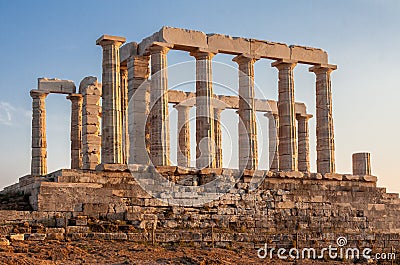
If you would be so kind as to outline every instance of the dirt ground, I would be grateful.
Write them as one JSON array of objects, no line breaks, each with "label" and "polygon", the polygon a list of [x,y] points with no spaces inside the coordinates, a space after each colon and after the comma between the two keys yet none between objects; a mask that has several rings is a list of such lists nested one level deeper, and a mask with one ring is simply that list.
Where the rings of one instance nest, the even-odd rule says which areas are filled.
[{"label": "dirt ground", "polygon": [[202,265],[217,264],[303,264],[342,264],[338,262],[318,262],[312,261],[284,262],[277,260],[262,260],[257,257],[256,251],[235,251],[217,248],[203,249],[184,247],[166,247],[143,245],[127,241],[73,241],[69,242],[51,241],[13,241],[10,246],[4,246],[0,247],[0,264],[31,265],[41,264],[45,265],[56,264],[120,264],[194,264]]}]

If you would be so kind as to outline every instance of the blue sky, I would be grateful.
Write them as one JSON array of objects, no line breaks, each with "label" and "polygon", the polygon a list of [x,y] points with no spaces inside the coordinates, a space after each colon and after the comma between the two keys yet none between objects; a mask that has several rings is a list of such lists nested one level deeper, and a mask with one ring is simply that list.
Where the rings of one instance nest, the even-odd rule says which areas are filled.
[{"label": "blue sky", "polygon": [[[372,172],[379,177],[379,186],[385,186],[391,191],[400,192],[400,186],[398,170],[400,143],[399,135],[400,91],[398,83],[400,54],[398,47],[400,40],[400,2],[396,1],[178,1],[0,1],[0,31],[2,36],[0,54],[1,61],[0,68],[0,187],[16,182],[17,178],[29,172],[30,162],[30,121],[31,101],[29,91],[37,86],[37,77],[53,77],[74,80],[77,85],[83,77],[90,75],[101,76],[101,49],[95,45],[95,40],[102,34],[125,36],[128,41],[138,41],[158,30],[164,25],[198,30],[208,33],[219,33],[322,48],[328,52],[330,63],[338,64],[338,70],[332,74],[333,106],[335,127],[337,171],[341,173],[351,172],[351,154],[360,151],[372,152]],[[49,171],[69,167],[69,102],[62,95],[50,95],[47,99],[47,107]],[[315,114],[315,98],[314,75],[308,72],[308,66],[298,65],[295,70],[296,101],[301,101],[307,104],[309,112]],[[255,64],[255,80],[260,89],[268,98],[276,99],[277,73],[270,65],[271,61],[263,60]],[[313,118],[310,122],[311,130],[312,167],[315,167],[315,122]],[[168,55],[169,63],[174,64],[191,58],[187,55],[175,52]],[[229,56],[217,55],[214,59],[234,66]],[[229,81],[231,77],[216,69],[213,76],[219,75]]]}]

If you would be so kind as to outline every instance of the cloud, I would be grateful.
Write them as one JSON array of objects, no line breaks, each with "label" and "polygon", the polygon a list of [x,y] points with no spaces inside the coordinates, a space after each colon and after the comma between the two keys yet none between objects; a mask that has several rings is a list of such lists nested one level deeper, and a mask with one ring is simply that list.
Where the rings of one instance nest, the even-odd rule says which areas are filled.
[{"label": "cloud", "polygon": [[17,120],[18,122],[19,123],[25,121],[31,115],[30,111],[21,108],[17,108],[8,102],[0,101],[0,125],[11,126],[16,125]]}]

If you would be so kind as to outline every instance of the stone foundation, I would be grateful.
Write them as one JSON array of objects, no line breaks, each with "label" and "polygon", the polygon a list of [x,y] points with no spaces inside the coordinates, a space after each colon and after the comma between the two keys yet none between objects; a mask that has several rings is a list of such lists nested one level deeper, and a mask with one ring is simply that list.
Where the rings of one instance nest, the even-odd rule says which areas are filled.
[{"label": "stone foundation", "polygon": [[[305,174],[298,172],[281,172],[245,170],[239,180],[230,191],[218,199],[202,206],[172,206],[151,196],[140,187],[135,177],[154,177],[156,171],[151,167],[136,165],[129,167],[137,169],[131,172],[127,171],[127,167],[109,167],[105,165],[101,171],[60,170],[41,178],[23,177],[19,183],[5,189],[2,195],[20,193],[29,195],[29,200],[34,211],[1,211],[0,218],[2,234],[11,235],[13,229],[25,221],[33,225],[41,224],[45,227],[42,238],[67,237],[74,239],[94,238],[172,244],[178,243],[238,248],[258,248],[266,243],[271,247],[284,246],[315,247],[333,245],[339,236],[346,236],[350,246],[369,247],[377,251],[390,251],[389,247],[400,248],[400,228],[397,223],[400,212],[400,200],[398,194],[386,193],[386,189],[376,187],[376,177],[367,175],[362,176],[334,174]],[[201,184],[222,176],[240,176],[240,171],[229,169],[215,169],[197,170],[171,166],[157,169],[161,174],[185,185]],[[265,177],[258,188],[252,187],[252,179]],[[52,228],[64,228],[54,232]]]}]

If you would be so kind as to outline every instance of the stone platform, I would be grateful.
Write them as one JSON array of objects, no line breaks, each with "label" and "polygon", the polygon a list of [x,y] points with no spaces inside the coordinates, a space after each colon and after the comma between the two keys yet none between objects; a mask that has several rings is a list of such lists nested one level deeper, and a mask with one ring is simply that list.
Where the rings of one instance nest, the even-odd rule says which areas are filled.
[{"label": "stone platform", "polygon": [[[400,228],[398,220],[400,213],[400,200],[398,194],[386,193],[385,189],[376,187],[376,177],[367,175],[363,176],[334,174],[305,174],[298,172],[276,172],[259,170],[242,172],[230,169],[211,169],[199,170],[177,167],[162,167],[155,169],[147,166],[133,165],[131,173],[123,168],[103,168],[105,171],[75,170],[60,170],[40,178],[26,177],[21,178],[19,183],[3,190],[2,195],[20,193],[27,195],[34,211],[1,211],[0,222],[4,226],[16,225],[26,222],[33,224],[42,224],[48,228],[65,228],[59,233],[76,239],[88,237],[129,240],[141,242],[155,242],[169,244],[184,242],[222,246],[254,248],[259,247],[269,241],[271,246],[280,245],[317,246],[326,242],[334,244],[337,237],[345,236],[351,245],[370,247],[376,250],[391,250],[387,247],[400,247]],[[140,187],[136,178],[154,179],[157,173],[183,185],[201,185],[219,177],[238,177],[239,180],[230,191],[214,201],[198,206],[184,206],[170,205],[166,199],[162,201],[153,197]],[[125,229],[100,233],[87,223],[100,221],[122,225]],[[253,187],[253,179],[263,178],[259,187]],[[187,195],[176,192],[173,196],[182,197]]]}]

